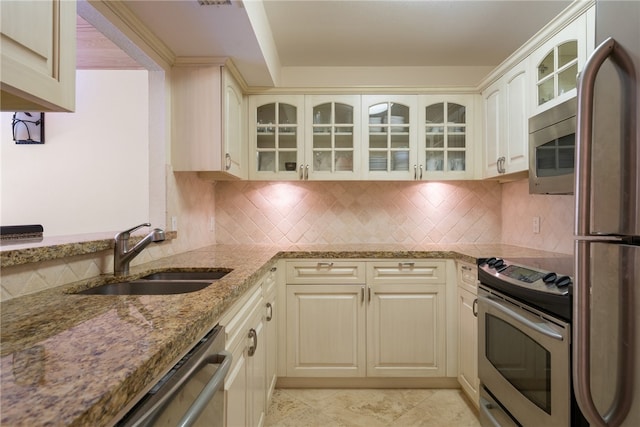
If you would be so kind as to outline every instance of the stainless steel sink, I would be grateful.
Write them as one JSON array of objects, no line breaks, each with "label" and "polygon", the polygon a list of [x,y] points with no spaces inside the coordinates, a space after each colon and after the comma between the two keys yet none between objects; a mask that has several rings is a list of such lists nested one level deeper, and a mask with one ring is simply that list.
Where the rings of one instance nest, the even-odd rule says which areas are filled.
[{"label": "stainless steel sink", "polygon": [[165,271],[163,272],[154,273],[143,277],[143,279],[156,281],[159,280],[193,280],[197,281],[218,280],[228,274],[228,271]]},{"label": "stainless steel sink", "polygon": [[154,273],[135,280],[123,282],[105,284],[77,292],[77,294],[104,295],[160,295],[179,294],[193,292],[203,289],[230,272],[232,270],[202,271],[172,270]]},{"label": "stainless steel sink", "polygon": [[106,284],[78,292],[78,294],[111,295],[160,295],[177,294],[193,292],[203,289],[211,284],[213,281],[192,281],[152,280],[135,280],[133,281]]}]

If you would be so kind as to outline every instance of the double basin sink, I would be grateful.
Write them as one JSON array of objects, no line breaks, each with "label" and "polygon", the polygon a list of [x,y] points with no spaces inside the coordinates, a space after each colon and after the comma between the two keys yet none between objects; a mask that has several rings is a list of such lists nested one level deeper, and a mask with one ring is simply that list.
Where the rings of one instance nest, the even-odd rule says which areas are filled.
[{"label": "double basin sink", "polygon": [[133,280],[114,283],[108,283],[77,292],[77,294],[102,295],[163,295],[189,293],[203,289],[223,277],[232,270],[226,270],[204,271],[180,270],[175,270],[158,272]]}]

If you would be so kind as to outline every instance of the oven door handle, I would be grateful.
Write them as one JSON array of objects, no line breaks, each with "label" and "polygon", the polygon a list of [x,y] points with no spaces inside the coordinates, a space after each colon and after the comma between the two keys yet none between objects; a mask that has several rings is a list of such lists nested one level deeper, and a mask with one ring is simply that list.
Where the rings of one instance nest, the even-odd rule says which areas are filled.
[{"label": "oven door handle", "polygon": [[562,341],[564,340],[563,336],[544,324],[539,324],[531,320],[519,313],[501,303],[494,300],[489,297],[479,297],[480,300],[488,304],[497,310],[513,318],[529,328],[530,328],[550,338]]},{"label": "oven door handle", "polygon": [[220,352],[207,358],[202,367],[209,364],[221,364],[218,368],[177,425],[180,427],[188,427],[193,426],[195,422],[214,396],[222,386],[224,381],[231,366],[232,360],[232,356],[230,352],[226,351],[220,351]]}]

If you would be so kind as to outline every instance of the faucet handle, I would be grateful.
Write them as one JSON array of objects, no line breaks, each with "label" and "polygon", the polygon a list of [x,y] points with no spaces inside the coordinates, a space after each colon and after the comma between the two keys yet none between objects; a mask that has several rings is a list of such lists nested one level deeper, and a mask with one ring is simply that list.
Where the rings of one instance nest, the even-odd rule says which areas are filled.
[{"label": "faucet handle", "polygon": [[124,239],[128,239],[130,234],[131,233],[143,227],[149,227],[152,225],[149,223],[142,223],[127,230],[117,233],[115,237],[116,240]]}]

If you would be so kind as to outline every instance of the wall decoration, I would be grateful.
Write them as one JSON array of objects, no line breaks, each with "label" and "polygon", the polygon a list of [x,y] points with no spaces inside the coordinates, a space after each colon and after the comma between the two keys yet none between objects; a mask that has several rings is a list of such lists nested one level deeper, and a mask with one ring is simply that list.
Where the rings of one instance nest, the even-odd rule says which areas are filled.
[{"label": "wall decoration", "polygon": [[12,119],[12,123],[13,139],[16,144],[44,144],[45,139],[44,134],[44,113],[40,112],[15,112]]}]

